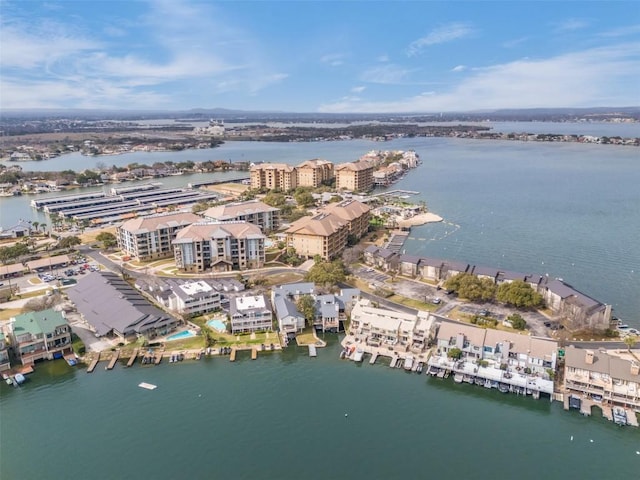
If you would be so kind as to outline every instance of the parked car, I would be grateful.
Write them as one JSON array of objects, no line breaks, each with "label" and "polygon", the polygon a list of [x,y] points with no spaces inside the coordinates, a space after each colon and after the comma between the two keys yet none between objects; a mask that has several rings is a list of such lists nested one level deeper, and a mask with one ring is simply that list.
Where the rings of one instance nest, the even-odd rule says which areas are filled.
[{"label": "parked car", "polygon": [[441,299],[437,297],[436,297],[432,299],[432,303],[436,305],[440,304],[441,303]]}]

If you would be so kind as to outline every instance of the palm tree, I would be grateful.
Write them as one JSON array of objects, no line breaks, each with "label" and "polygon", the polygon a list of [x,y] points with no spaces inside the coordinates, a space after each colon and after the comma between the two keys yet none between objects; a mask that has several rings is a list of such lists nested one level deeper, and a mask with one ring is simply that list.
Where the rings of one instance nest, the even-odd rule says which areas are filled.
[{"label": "palm tree", "polygon": [[37,234],[38,231],[38,228],[40,224],[38,221],[33,221],[32,224],[33,227]]},{"label": "palm tree", "polygon": [[634,346],[635,346],[636,340],[635,336],[628,335],[624,338],[624,342],[627,346],[629,353]]}]

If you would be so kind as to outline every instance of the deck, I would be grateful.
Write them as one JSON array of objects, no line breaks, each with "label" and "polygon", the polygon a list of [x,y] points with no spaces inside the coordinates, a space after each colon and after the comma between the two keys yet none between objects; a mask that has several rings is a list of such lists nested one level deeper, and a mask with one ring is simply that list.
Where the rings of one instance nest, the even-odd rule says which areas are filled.
[{"label": "deck", "polygon": [[315,345],[308,345],[309,357],[316,357],[317,355],[317,350]]},{"label": "deck", "polygon": [[114,367],[119,357],[119,350],[116,350],[113,354],[108,364],[105,368],[107,370],[112,370]]},{"label": "deck", "polygon": [[87,369],[87,373],[92,373],[95,369],[100,360],[100,353],[98,353],[96,357],[93,360]]},{"label": "deck", "polygon": [[374,352],[371,357],[369,364],[374,365],[378,357],[379,353],[378,352]]},{"label": "deck", "polygon": [[251,358],[252,360],[256,360],[258,355],[257,347],[256,349],[255,347],[251,349]]},{"label": "deck", "polygon": [[139,350],[140,349],[136,348],[129,359],[126,365],[127,367],[131,367],[135,362],[137,358]]},{"label": "deck", "polygon": [[232,348],[229,359],[231,363],[232,362],[235,362],[236,358],[236,354],[237,352],[236,348]]}]

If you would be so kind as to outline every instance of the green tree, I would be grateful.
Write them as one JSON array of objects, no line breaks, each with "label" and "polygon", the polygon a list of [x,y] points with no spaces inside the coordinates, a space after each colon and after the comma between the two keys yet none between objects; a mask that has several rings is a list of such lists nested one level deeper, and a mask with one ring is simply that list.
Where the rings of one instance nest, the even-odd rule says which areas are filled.
[{"label": "green tree", "polygon": [[284,194],[273,191],[271,191],[263,198],[263,202],[273,207],[279,208],[285,205],[286,201],[286,197]]},{"label": "green tree", "polygon": [[96,236],[96,240],[102,243],[103,244],[103,248],[108,249],[116,245],[117,245],[117,240],[114,234],[113,234],[109,232],[101,232]]},{"label": "green tree", "polygon": [[526,321],[525,320],[520,314],[516,313],[513,314],[507,317],[507,321],[511,324],[514,329],[518,330],[522,330],[526,329],[527,325]]},{"label": "green tree", "polygon": [[465,298],[471,301],[490,301],[494,298],[496,290],[495,284],[489,278],[479,278],[473,275],[466,273],[460,273],[448,279],[445,283],[445,288],[456,292],[460,297]]},{"label": "green tree", "polygon": [[448,353],[447,351],[447,356],[452,359],[458,360],[461,358],[462,354],[462,350],[456,347],[449,349]]},{"label": "green tree", "polygon": [[323,260],[314,264],[305,277],[306,280],[315,283],[327,285],[335,285],[340,282],[343,282],[346,278],[346,268],[342,261],[338,259],[331,262]]},{"label": "green tree", "polygon": [[306,321],[308,326],[313,326],[314,321],[316,312],[315,305],[315,301],[313,297],[309,295],[302,295],[295,304],[298,310],[304,317]]},{"label": "green tree", "polygon": [[82,243],[79,237],[75,236],[69,236],[67,237],[61,238],[58,243],[58,247],[61,248],[71,248]]},{"label": "green tree", "polygon": [[315,200],[310,192],[305,190],[299,190],[293,195],[296,202],[300,207],[307,208],[315,205]]},{"label": "green tree", "polygon": [[544,302],[542,295],[538,293],[527,283],[521,280],[516,280],[509,283],[503,283],[498,287],[496,295],[496,300],[500,302],[520,308],[537,308],[543,306]]},{"label": "green tree", "polygon": [[634,346],[635,346],[636,340],[634,336],[628,335],[624,338],[624,342],[627,346],[629,353]]}]

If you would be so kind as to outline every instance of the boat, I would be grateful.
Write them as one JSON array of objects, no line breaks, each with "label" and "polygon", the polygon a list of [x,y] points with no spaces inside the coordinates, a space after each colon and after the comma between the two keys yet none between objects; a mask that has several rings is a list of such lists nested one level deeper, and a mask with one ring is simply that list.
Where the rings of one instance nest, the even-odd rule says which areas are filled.
[{"label": "boat", "polygon": [[463,379],[463,375],[460,373],[455,373],[454,376],[454,381],[457,383],[462,383]]},{"label": "boat", "polygon": [[23,374],[19,373],[16,373],[13,378],[14,382],[15,387],[16,386],[20,385],[25,382],[26,378]]},{"label": "boat", "polygon": [[540,391],[538,390],[533,390],[532,395],[533,398],[537,400],[538,399],[540,398]]},{"label": "boat", "polygon": [[484,386],[486,382],[485,381],[484,379],[480,377],[476,377],[475,380],[475,384],[479,386]]},{"label": "boat", "polygon": [[413,357],[414,356],[409,355],[405,358],[404,365],[404,369],[408,371],[409,371],[412,369],[414,360]]},{"label": "boat", "polygon": [[355,352],[353,356],[353,361],[357,362],[361,362],[363,359],[365,351],[359,348],[355,351]]},{"label": "boat", "polygon": [[473,378],[472,376],[468,374],[464,374],[463,377],[463,381],[467,383],[473,384]]},{"label": "boat", "polygon": [[505,384],[501,383],[498,386],[498,390],[503,393],[508,393],[509,391],[509,386]]},{"label": "boat", "polygon": [[418,362],[418,364],[416,370],[417,373],[421,374],[423,370],[423,362]]},{"label": "boat", "polygon": [[491,383],[491,388],[496,388],[496,390],[499,386],[499,382],[494,380],[492,380]]},{"label": "boat", "polygon": [[339,358],[341,359],[345,359],[347,352],[346,348],[343,348],[341,352],[340,351],[340,355]]},{"label": "boat", "polygon": [[621,425],[626,425],[627,423],[627,416],[625,410],[619,407],[614,407],[612,411],[613,415],[613,419],[616,424]]}]

